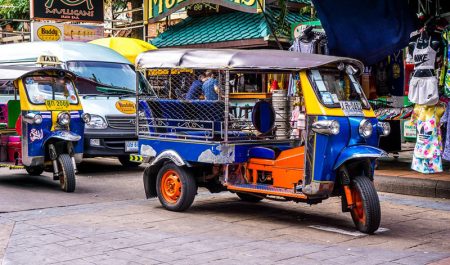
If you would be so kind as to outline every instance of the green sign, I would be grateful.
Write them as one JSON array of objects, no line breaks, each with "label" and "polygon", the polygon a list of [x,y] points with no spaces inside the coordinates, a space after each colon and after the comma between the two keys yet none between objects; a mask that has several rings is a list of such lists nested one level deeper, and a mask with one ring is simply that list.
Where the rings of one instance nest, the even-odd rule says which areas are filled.
[{"label": "green sign", "polygon": [[146,19],[151,23],[155,22],[187,6],[194,4],[201,3],[205,3],[205,2],[222,6],[243,12],[252,13],[256,13],[261,12],[261,8],[264,8],[264,0],[199,0],[144,0],[144,6],[145,14],[147,15]]}]

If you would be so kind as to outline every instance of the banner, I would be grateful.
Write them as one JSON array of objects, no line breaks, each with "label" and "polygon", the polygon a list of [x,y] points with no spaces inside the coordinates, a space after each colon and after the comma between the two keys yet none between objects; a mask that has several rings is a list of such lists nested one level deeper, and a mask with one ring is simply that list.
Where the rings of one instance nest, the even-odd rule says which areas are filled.
[{"label": "banner", "polygon": [[158,21],[167,16],[183,8],[194,4],[203,3],[213,4],[226,7],[231,9],[249,13],[257,13],[261,12],[264,7],[264,0],[144,0],[144,10],[145,15],[144,19],[148,20],[149,23],[153,23]]},{"label": "banner", "polygon": [[88,42],[100,38],[104,38],[104,26],[74,24],[52,23],[38,22],[32,22],[32,36],[31,41],[65,41]]},{"label": "banner", "polygon": [[77,22],[97,22],[102,23],[104,20],[103,0],[30,0],[30,15],[32,19],[37,20],[41,19],[50,20],[76,21]]}]

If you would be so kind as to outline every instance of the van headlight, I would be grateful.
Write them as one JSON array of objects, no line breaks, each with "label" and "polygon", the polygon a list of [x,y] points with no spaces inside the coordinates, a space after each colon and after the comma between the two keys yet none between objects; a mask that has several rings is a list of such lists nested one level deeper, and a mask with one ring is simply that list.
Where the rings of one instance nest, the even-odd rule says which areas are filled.
[{"label": "van headlight", "polygon": [[86,127],[90,129],[105,129],[107,128],[107,124],[104,118],[98,115],[92,114],[89,122],[87,124],[86,122]]},{"label": "van headlight", "polygon": [[380,136],[388,136],[390,134],[391,130],[390,124],[387,122],[378,122],[377,126],[378,130]]},{"label": "van headlight", "polygon": [[57,123],[62,126],[65,126],[69,124],[70,122],[70,114],[67,112],[60,112],[57,117]]},{"label": "van headlight", "polygon": [[317,133],[328,135],[335,135],[339,134],[340,130],[340,126],[338,121],[334,120],[320,120],[322,121],[317,121],[312,124],[312,130]]},{"label": "van headlight", "polygon": [[91,120],[91,115],[88,113],[83,113],[81,117],[82,117],[82,119],[85,123],[89,123]]},{"label": "van headlight", "polygon": [[368,138],[372,135],[373,131],[373,126],[370,120],[364,119],[362,120],[361,121],[359,127],[359,134],[364,138]]}]

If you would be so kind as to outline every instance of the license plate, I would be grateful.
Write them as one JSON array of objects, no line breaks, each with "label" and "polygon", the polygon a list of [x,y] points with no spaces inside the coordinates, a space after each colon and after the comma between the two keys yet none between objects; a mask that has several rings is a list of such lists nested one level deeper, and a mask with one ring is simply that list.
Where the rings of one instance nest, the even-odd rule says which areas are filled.
[{"label": "license plate", "polygon": [[125,152],[137,152],[138,150],[138,142],[136,141],[126,141],[125,144]]},{"label": "license plate", "polygon": [[346,116],[363,116],[362,106],[360,102],[354,101],[341,101],[340,104],[341,108]]},{"label": "license plate", "polygon": [[70,104],[69,105],[69,101],[65,100],[46,100],[45,103],[47,110],[64,110],[68,108]]}]

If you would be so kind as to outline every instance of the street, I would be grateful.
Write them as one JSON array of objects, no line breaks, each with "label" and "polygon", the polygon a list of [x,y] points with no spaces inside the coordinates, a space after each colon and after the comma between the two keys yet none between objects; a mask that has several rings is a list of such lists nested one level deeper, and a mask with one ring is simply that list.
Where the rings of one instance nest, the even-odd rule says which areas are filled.
[{"label": "street", "polygon": [[23,170],[11,172],[1,168],[0,187],[0,256],[3,265],[14,264],[272,264],[450,264],[450,200],[445,200],[379,193],[382,209],[382,228],[374,235],[369,236],[356,231],[349,214],[340,213],[340,198],[333,198],[311,207],[309,205],[265,200],[255,204],[242,202],[232,193],[211,194],[201,188],[192,207],[185,213],[169,212],[161,207],[157,199],[145,200],[142,184],[142,168],[124,170],[117,161],[110,159],[90,159],[82,165],[77,181],[77,190],[73,194],[61,192],[57,183],[49,177],[28,177]]}]

